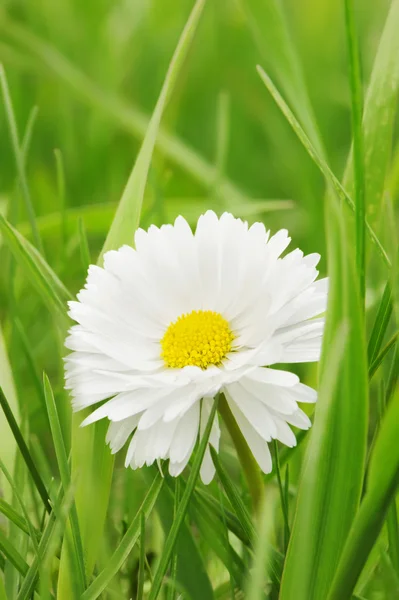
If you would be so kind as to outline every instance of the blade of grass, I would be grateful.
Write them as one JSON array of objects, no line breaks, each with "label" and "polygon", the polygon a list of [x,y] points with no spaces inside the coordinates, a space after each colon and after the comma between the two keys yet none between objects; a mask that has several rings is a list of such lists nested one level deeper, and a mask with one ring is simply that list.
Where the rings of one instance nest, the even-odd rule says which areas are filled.
[{"label": "blade of grass", "polygon": [[251,495],[253,507],[255,512],[260,504],[264,493],[264,486],[259,467],[246,441],[239,428],[235,419],[232,414],[224,395],[220,395],[219,410],[225,424],[236,449],[248,486]]},{"label": "blade of grass", "polygon": [[[248,511],[243,501],[239,492],[221,463],[218,455],[214,448],[210,447],[211,456],[215,466],[216,472],[220,480],[230,504],[235,511],[244,530],[249,539],[251,548],[256,544],[257,536],[255,528]],[[273,548],[268,568],[273,577],[273,580],[278,583],[280,581],[283,561],[283,556]]]},{"label": "blade of grass", "polygon": [[[19,409],[16,388],[6,346],[5,340],[3,336],[2,328],[0,323],[0,386],[4,391],[10,405],[10,408],[15,417],[15,421],[19,422]],[[16,447],[14,436],[7,422],[7,421],[0,412],[0,455],[3,459],[8,469],[12,471],[14,466]],[[11,500],[11,490],[6,482],[2,483],[3,494],[6,500]]]},{"label": "blade of grass", "polygon": [[281,507],[283,516],[284,526],[284,548],[285,552],[287,551],[290,534],[290,530],[288,512],[288,506],[286,503],[287,496],[285,486],[283,489],[279,460],[279,456],[277,444],[276,439],[273,442],[276,469],[276,473],[278,484],[280,496]]},{"label": "blade of grass", "polygon": [[5,517],[11,521],[20,529],[29,535],[29,529],[25,519],[8,503],[4,499],[0,498],[0,511]]},{"label": "blade of grass", "polygon": [[[233,551],[230,545],[227,524],[224,510],[224,506],[223,495],[220,487],[218,487],[219,500],[222,516],[222,520],[224,532],[224,542],[226,546],[230,551],[228,554],[229,563],[227,566],[230,573],[232,572],[233,568],[233,561],[232,554],[233,556]],[[235,600],[235,588],[234,581],[240,584],[240,580],[238,582],[236,577],[234,580],[230,574],[229,580],[231,591],[231,600]],[[242,572],[244,573],[245,568],[243,564]]]},{"label": "blade of grass", "polygon": [[319,397],[298,491],[296,511],[284,569],[279,600],[318,600],[327,596],[345,542],[358,508],[362,492],[367,440],[368,394],[365,344],[362,314],[359,308],[359,300],[350,245],[342,216],[335,200],[329,202],[327,208],[329,273],[331,283],[323,345]]},{"label": "blade of grass", "polygon": [[14,494],[17,500],[24,517],[24,521],[27,527],[28,531],[33,547],[37,556],[39,551],[38,549],[37,532],[34,527],[30,519],[29,514],[18,488],[14,483],[9,473],[2,460],[0,458],[0,469],[4,474],[9,484],[12,488]]},{"label": "blade of grass", "polygon": [[387,520],[387,525],[389,545],[388,548],[389,556],[392,564],[398,576],[399,572],[399,529],[397,512],[396,505],[396,501],[395,496],[388,511]]},{"label": "blade of grass", "polygon": [[[223,516],[220,520],[215,521],[212,514],[206,506],[199,507],[197,497],[193,495],[188,509],[190,520],[198,529],[199,537],[203,542],[215,555],[226,568],[230,576],[231,581],[236,583],[238,587],[242,588],[245,576],[245,566],[243,560],[233,548],[230,543],[226,535],[226,531],[223,524]],[[178,554],[178,549],[175,553]]]},{"label": "blade of grass", "polygon": [[373,326],[368,345],[368,358],[370,366],[374,362],[381,348],[393,310],[391,295],[391,286],[389,280],[385,286],[384,290]]},{"label": "blade of grass", "polygon": [[27,467],[35,484],[37,490],[48,513],[52,512],[47,491],[33,460],[15,419],[7,400],[1,388],[0,389],[0,403],[20,451],[23,457]]},{"label": "blade of grass", "polygon": [[[72,490],[72,485],[67,491],[65,497],[61,485],[54,502],[54,509],[50,515],[41,537],[39,545],[39,556],[45,559],[46,555],[54,545],[53,540],[60,528],[58,521],[61,519],[61,523],[63,527],[73,499]],[[36,556],[32,562],[20,588],[17,600],[31,600],[36,585],[40,567],[42,563]]]},{"label": "blade of grass", "polygon": [[44,302],[64,319],[66,316],[66,301],[72,299],[72,296],[37,250],[15,229],[14,229],[0,213],[0,231],[4,237],[4,240],[13,254],[15,259],[41,296]]},{"label": "blade of grass", "polygon": [[137,595],[137,600],[143,600],[144,589],[145,569],[145,516],[142,511],[140,514],[140,545],[139,568],[138,576]]},{"label": "blade of grass", "polygon": [[88,268],[92,261],[91,260],[89,246],[86,232],[83,218],[81,216],[78,220],[78,229],[80,245],[80,250],[82,265],[86,274],[88,269]]},{"label": "blade of grass", "polygon": [[[43,376],[43,385],[49,421],[61,479],[62,485],[65,491],[71,486],[71,479],[65,446],[53,393],[48,377],[45,373]],[[74,552],[71,552],[71,563],[76,571],[80,592],[82,594],[86,586],[84,558],[83,548],[76,506],[73,502],[70,513],[70,524],[73,540]]]},{"label": "blade of grass", "polygon": [[265,499],[261,510],[259,524],[259,535],[256,544],[252,568],[250,572],[250,577],[248,577],[247,586],[245,597],[248,600],[262,600],[265,596],[265,591],[267,580],[269,574],[264,566],[271,563],[271,555],[272,551],[271,538],[273,530],[273,516],[276,499],[270,496]]},{"label": "blade of grass", "polygon": [[304,75],[298,51],[293,42],[293,36],[288,26],[283,4],[277,0],[241,0],[240,4],[246,14],[249,26],[263,61],[266,61],[268,69],[273,72],[290,103],[295,107],[300,122],[320,155],[325,155],[323,144],[310,100]]},{"label": "blade of grass", "polygon": [[220,461],[218,454],[215,449],[211,445],[210,450],[212,459],[218,476],[228,499],[239,520],[240,524],[248,538],[252,543],[256,536],[255,530],[251,518],[239,492],[228,475]]},{"label": "blade of grass", "polygon": [[[171,560],[171,577],[170,577],[172,585],[169,587],[167,595],[167,600],[175,600],[176,595],[175,593],[176,591],[174,586],[177,580],[177,574],[178,558],[177,553],[175,548]],[[178,507],[180,500],[180,479],[176,477],[175,481],[174,500],[174,510],[173,517],[176,518]]]},{"label": "blade of grass", "polygon": [[[340,199],[344,201],[353,212],[355,212],[355,206],[353,201],[329,167],[323,158],[319,156],[313,145],[270,78],[262,68],[258,65],[257,70],[264,84],[296,134],[310,156],[325,178],[327,183],[331,186]],[[383,246],[375,233],[366,221],[366,227],[371,240],[376,247],[382,259],[386,265],[390,266],[390,260]]]},{"label": "blade of grass", "polygon": [[387,408],[371,457],[367,490],[344,547],[335,577],[328,595],[328,600],[345,600],[351,597],[352,592],[370,551],[375,543],[383,525],[388,510],[394,497],[399,484],[399,446],[397,442],[399,430],[399,397],[397,393]]},{"label": "blade of grass", "polygon": [[17,169],[26,209],[30,223],[34,242],[40,253],[44,255],[43,247],[39,231],[37,227],[35,215],[25,172],[24,161],[24,155],[20,145],[17,125],[11,99],[4,67],[0,63],[0,83],[2,90],[7,120],[10,132],[11,140],[16,162]]},{"label": "blade of grass", "polygon": [[361,303],[364,312],[366,282],[365,253],[365,219],[366,211],[365,188],[364,147],[362,123],[363,100],[362,95],[362,85],[360,71],[360,60],[354,12],[354,5],[353,0],[344,0],[345,12],[345,27],[348,52],[348,60],[351,97],[351,113],[353,144],[354,195],[355,201],[356,243],[356,262]]},{"label": "blade of grass", "polygon": [[383,361],[385,357],[388,353],[395,345],[397,343],[398,339],[399,332],[396,332],[389,341],[384,347],[379,354],[371,364],[369,368],[369,379],[371,380],[374,375]]},{"label": "blade of grass", "polygon": [[[399,38],[397,34],[399,23],[399,0],[393,0],[390,5],[383,32],[381,36],[370,79],[365,99],[363,121],[364,157],[365,161],[367,209],[368,217],[371,227],[376,228],[382,209],[382,202],[387,171],[390,165],[392,141],[399,83]],[[351,153],[348,160],[343,181],[344,186],[351,195],[354,184],[354,167]]]},{"label": "blade of grass", "polygon": [[107,565],[104,569],[95,579],[82,596],[81,600],[94,600],[99,597],[119,570],[123,564],[140,537],[141,523],[141,515],[143,514],[147,520],[154,507],[155,503],[163,485],[163,480],[159,472],[153,482],[139,510],[115,551],[108,561]]},{"label": "blade of grass", "polygon": [[26,358],[28,366],[32,376],[32,381],[36,390],[39,401],[45,409],[45,403],[42,386],[40,378],[35,362],[32,352],[32,348],[30,343],[26,335],[25,331],[21,322],[18,317],[14,317],[14,325],[19,338],[21,343],[22,348]]},{"label": "blade of grass", "polygon": [[174,520],[168,536],[167,536],[157,569],[154,575],[154,579],[149,596],[148,600],[156,600],[162,585],[162,581],[168,567],[169,563],[180,529],[185,517],[190,499],[195,487],[199,474],[203,458],[206,450],[218,403],[216,398],[213,404],[205,431],[194,458],[189,478],[180,502],[178,512]]},{"label": "blade of grass", "polygon": [[116,213],[110,228],[102,251],[101,256],[108,250],[117,248],[125,243],[132,244],[133,240],[133,235],[139,224],[142,205],[149,169],[163,112],[169,100],[190,47],[206,0],[197,0],[179,40],[167,72],[162,89],[149,124],[140,150],[118,206]]},{"label": "blade of grass", "polygon": [[29,567],[23,558],[18,551],[14,548],[13,544],[9,541],[0,527],[0,549],[6,558],[22,575],[26,575]]},{"label": "blade of grass", "polygon": [[[252,545],[237,516],[227,508],[224,503],[224,512],[227,528],[242,542],[247,546]],[[220,504],[215,497],[201,489],[197,489],[195,493],[198,499],[199,505],[205,504],[208,509],[213,513],[213,518],[220,520],[222,515],[221,514]]]},{"label": "blade of grass", "polygon": [[61,228],[60,226],[61,241],[62,253],[61,255],[64,260],[65,256],[65,253],[67,241],[67,212],[66,208],[65,185],[65,175],[64,164],[62,154],[59,149],[55,149],[54,151],[56,166],[57,184],[60,212],[60,220]]},{"label": "blade of grass", "polygon": [[[178,557],[178,561],[175,587],[177,590],[181,586],[192,600],[202,600],[205,598],[212,598],[212,585],[209,577],[207,573],[206,566],[196,542],[196,540],[187,523],[183,521],[179,534],[175,550]],[[157,501],[156,509],[160,519],[165,537],[169,534],[174,521],[174,509],[175,501],[173,491],[169,485],[163,487]],[[157,472],[157,467],[150,468],[150,473]],[[170,483],[170,478],[166,477],[166,481]]]}]

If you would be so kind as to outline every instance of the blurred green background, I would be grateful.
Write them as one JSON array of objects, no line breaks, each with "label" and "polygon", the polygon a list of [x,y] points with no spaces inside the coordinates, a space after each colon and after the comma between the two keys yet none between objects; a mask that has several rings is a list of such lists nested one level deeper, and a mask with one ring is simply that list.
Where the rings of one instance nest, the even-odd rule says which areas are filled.
[{"label": "blurred green background", "polygon": [[[68,0],[12,1],[3,1],[0,11],[0,60],[5,67],[21,141],[29,123],[33,123],[26,160],[29,188],[48,262],[74,293],[82,286],[86,268],[80,257],[79,218],[83,219],[92,258],[95,262],[131,169],[176,44],[192,6],[191,0]],[[263,0],[208,1],[194,43],[163,121],[163,131],[152,165],[141,224],[168,222],[180,213],[192,222],[208,207],[220,212],[226,209],[251,221],[263,219],[270,229],[289,228],[294,244],[307,252],[322,252],[321,271],[326,269],[323,215],[324,181],[267,92],[256,71],[256,64],[266,67],[278,85],[284,84],[280,71],[281,57],[275,56],[278,32]],[[316,119],[332,169],[341,178],[351,139],[349,93],[342,3],[331,0],[286,0],[282,6],[290,29],[292,48],[304,73]],[[46,417],[41,409],[34,371],[10,316],[17,313],[39,369],[45,368],[62,389],[62,367],[51,321],[44,305],[14,269],[4,248],[0,250],[1,269],[0,316],[7,339],[16,382],[22,385],[20,397],[40,431],[40,420]],[[4,105],[0,105],[0,210],[29,238],[30,230],[20,191]],[[364,79],[367,83],[389,3],[385,0],[361,2],[357,16]],[[56,149],[65,179],[65,192],[57,172]]]}]

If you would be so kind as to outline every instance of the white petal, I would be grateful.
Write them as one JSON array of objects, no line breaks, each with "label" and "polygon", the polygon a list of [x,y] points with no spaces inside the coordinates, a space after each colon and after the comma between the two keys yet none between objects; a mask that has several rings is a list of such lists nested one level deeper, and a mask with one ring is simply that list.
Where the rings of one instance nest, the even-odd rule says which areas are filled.
[{"label": "white petal", "polygon": [[254,457],[258,463],[261,469],[265,473],[269,473],[272,468],[272,462],[270,453],[267,442],[259,435],[238,408],[234,401],[232,399],[227,390],[226,391],[226,397],[234,417]]},{"label": "white petal", "polygon": [[138,419],[138,415],[124,420],[120,422],[111,422],[109,426],[106,438],[106,441],[110,446],[112,454],[118,452],[125,444],[127,440],[130,435],[135,429],[137,425]]}]

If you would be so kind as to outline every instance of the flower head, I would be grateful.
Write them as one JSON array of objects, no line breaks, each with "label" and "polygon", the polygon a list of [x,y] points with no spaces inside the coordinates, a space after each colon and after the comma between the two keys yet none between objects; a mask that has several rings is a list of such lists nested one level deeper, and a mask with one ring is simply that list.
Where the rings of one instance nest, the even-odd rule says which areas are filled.
[{"label": "flower head", "polygon": [[[270,368],[273,364],[315,361],[319,359],[324,318],[314,318],[325,311],[327,296],[327,279],[317,280],[319,255],[304,256],[299,249],[280,257],[291,241],[285,229],[270,237],[263,224],[257,223],[251,226],[227,213],[218,218],[211,210],[200,217],[194,235],[184,218],[178,217],[174,224],[136,231],[134,248],[126,246],[104,255],[104,268],[90,266],[85,287],[78,293],[78,302],[70,302],[70,315],[77,323],[70,330],[66,345],[72,352],[66,359],[66,387],[72,391],[74,409],[78,410],[101,403],[83,423],[88,424],[106,417],[110,422],[107,439],[113,453],[119,451],[130,438],[125,464],[135,468],[151,464],[158,459],[169,459],[169,472],[177,476],[188,463],[198,437],[204,431],[213,398],[219,391],[224,394],[231,411],[255,458],[264,472],[272,470],[268,443],[274,438],[291,447],[297,442],[289,425],[304,429],[310,428],[310,421],[297,402],[315,402],[316,392],[300,382],[294,373]],[[208,448],[201,469],[201,477],[206,484],[213,478],[214,469]],[[218,451],[220,432],[216,415],[209,441]]]}]

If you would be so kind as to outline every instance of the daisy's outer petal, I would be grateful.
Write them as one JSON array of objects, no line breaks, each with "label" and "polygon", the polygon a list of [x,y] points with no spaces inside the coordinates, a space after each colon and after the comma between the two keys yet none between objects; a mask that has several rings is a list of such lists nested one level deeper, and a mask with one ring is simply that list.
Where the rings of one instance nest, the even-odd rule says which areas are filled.
[{"label": "daisy's outer petal", "polygon": [[[216,451],[219,451],[220,430],[217,413],[216,413],[213,421],[208,444],[205,452],[200,471],[201,480],[207,486],[212,480],[215,473],[215,469],[208,445],[212,445]],[[200,426],[200,438],[202,438],[211,412],[213,399],[209,398],[205,398],[202,403]]]},{"label": "daisy's outer petal", "polygon": [[118,452],[125,444],[127,440],[136,427],[139,419],[138,415],[133,416],[120,422],[111,422],[107,432],[106,441],[110,446],[112,454]]},{"label": "daisy's outer petal", "polygon": [[266,442],[253,427],[240,410],[229,393],[228,389],[225,390],[227,400],[231,411],[254,457],[258,463],[261,469],[265,473],[269,473],[272,468],[272,464],[270,451]]},{"label": "daisy's outer petal", "polygon": [[276,437],[277,431],[272,417],[265,404],[252,395],[239,383],[235,383],[228,386],[227,387],[228,392],[231,399],[235,404],[251,425],[264,440],[269,442]]},{"label": "daisy's outer petal", "polygon": [[314,362],[319,360],[320,356],[325,322],[324,318],[311,320],[281,329],[276,333],[276,337],[283,345],[282,361],[287,363],[304,362]]},{"label": "daisy's outer petal", "polygon": [[200,415],[200,403],[196,403],[180,420],[177,427],[174,438],[169,449],[169,471],[171,475],[176,475],[180,474],[187,464],[194,448],[198,436]]}]

